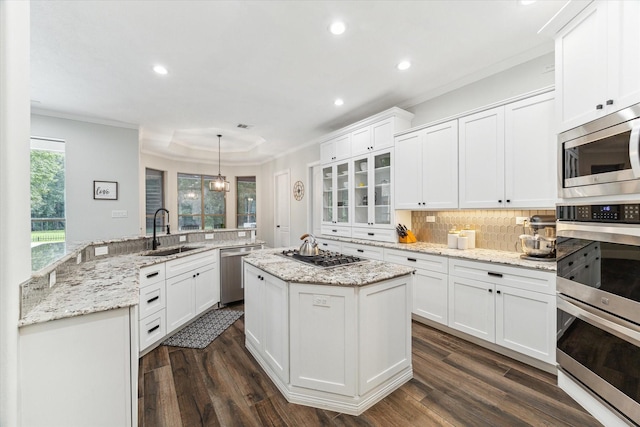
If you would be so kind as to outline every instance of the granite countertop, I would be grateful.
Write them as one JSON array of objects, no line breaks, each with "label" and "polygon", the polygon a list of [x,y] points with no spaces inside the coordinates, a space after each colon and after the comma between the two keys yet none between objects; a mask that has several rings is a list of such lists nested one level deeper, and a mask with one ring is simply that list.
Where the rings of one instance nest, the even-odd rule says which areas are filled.
[{"label": "granite countertop", "polygon": [[[200,242],[191,244],[182,244],[177,246],[190,246],[199,248],[184,253],[166,256],[143,256],[151,251],[123,255],[99,257],[93,260],[81,263],[59,279],[48,296],[19,320],[18,326],[23,326],[103,311],[137,305],[139,301],[139,269],[148,266],[164,262],[181,257],[221,248],[247,246],[264,244],[263,240],[253,242],[247,241],[219,240],[211,243]],[[171,247],[163,247],[162,250],[171,249]]]},{"label": "granite countertop", "polygon": [[382,261],[364,260],[358,263],[326,268],[309,265],[303,262],[280,255],[283,249],[275,250],[266,249],[259,251],[255,251],[243,258],[244,261],[286,282],[355,287],[367,285],[394,278],[413,273],[413,268]]},{"label": "granite countertop", "polygon": [[501,264],[525,268],[552,272],[556,272],[556,262],[552,261],[537,261],[527,260],[520,258],[521,253],[478,248],[462,250],[456,249],[450,249],[446,246],[448,245],[424,242],[418,242],[409,244],[397,243],[392,243],[340,237],[326,236],[320,236],[321,239],[360,244],[378,247],[408,251],[468,260]]}]

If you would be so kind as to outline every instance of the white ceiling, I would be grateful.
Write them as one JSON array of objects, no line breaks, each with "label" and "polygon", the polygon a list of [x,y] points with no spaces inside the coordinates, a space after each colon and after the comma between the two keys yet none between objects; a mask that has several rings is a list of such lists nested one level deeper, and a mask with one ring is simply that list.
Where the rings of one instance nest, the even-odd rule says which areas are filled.
[{"label": "white ceiling", "polygon": [[[516,0],[492,1],[46,1],[31,1],[31,83],[33,112],[139,127],[142,150],[177,159],[190,159],[217,163],[217,133],[222,133],[222,164],[257,164],[309,143],[334,130],[396,105],[405,108],[477,79],[553,50],[551,38],[536,33],[566,2],[542,0],[526,7]],[[347,31],[341,36],[334,36],[326,30],[334,19],[346,21]],[[170,74],[161,77],[151,70],[156,63],[166,65]],[[395,66],[401,59],[410,59],[413,65],[408,71],[398,71]],[[338,96],[346,102],[339,108],[332,104]],[[249,129],[236,128],[239,123],[251,125]]]}]

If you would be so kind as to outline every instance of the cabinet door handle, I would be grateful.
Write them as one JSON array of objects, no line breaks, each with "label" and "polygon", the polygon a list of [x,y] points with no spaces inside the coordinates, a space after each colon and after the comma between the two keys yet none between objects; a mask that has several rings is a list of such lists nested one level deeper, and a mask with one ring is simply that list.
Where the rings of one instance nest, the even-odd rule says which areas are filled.
[{"label": "cabinet door handle", "polygon": [[198,276],[201,274],[199,273],[195,274]]},{"label": "cabinet door handle", "polygon": [[159,272],[155,272],[153,273],[148,274],[147,273],[146,278],[151,278],[159,275]]},{"label": "cabinet door handle", "polygon": [[603,104],[597,104],[596,107],[597,110],[602,110],[603,108]]},{"label": "cabinet door handle", "polygon": [[336,229],[332,229],[332,232],[336,233],[338,231]]},{"label": "cabinet door handle", "polygon": [[322,243],[323,246],[328,246],[328,243]]},{"label": "cabinet door handle", "polygon": [[492,289],[488,289],[489,294],[490,293],[493,293],[493,290]]},{"label": "cabinet door handle", "polygon": [[408,256],[407,260],[413,262],[417,262],[417,259],[413,258],[409,258]]},{"label": "cabinet door handle", "polygon": [[613,105],[614,101],[611,99],[610,99],[606,101],[606,105]]},{"label": "cabinet door handle", "polygon": [[575,277],[576,276],[571,276],[570,275],[569,280],[573,280]]},{"label": "cabinet door handle", "polygon": [[156,330],[160,328],[160,325],[157,325],[148,330],[148,333],[151,333]]},{"label": "cabinet door handle", "polygon": [[159,299],[159,296],[156,296],[152,298],[147,300],[147,303],[151,303]]},{"label": "cabinet door handle", "polygon": [[497,295],[498,294],[501,294],[501,291],[500,290],[496,290]]},{"label": "cabinet door handle", "polygon": [[280,225],[277,225],[276,228],[280,228]]},{"label": "cabinet door handle", "polygon": [[499,202],[497,203],[502,203],[502,199],[501,199],[497,201]]},{"label": "cabinet door handle", "polygon": [[511,202],[510,199],[506,199],[506,203],[510,203]]},{"label": "cabinet door handle", "polygon": [[589,267],[588,263],[586,266],[585,264],[585,269],[588,269]]},{"label": "cabinet door handle", "polygon": [[570,266],[571,266],[575,263],[572,261],[571,261],[567,264]]},{"label": "cabinet door handle", "polygon": [[486,273],[490,276],[502,278],[503,276],[503,274],[499,273],[492,272],[488,272]]},{"label": "cabinet door handle", "polygon": [[364,250],[360,249],[357,249],[357,252],[364,253]]}]

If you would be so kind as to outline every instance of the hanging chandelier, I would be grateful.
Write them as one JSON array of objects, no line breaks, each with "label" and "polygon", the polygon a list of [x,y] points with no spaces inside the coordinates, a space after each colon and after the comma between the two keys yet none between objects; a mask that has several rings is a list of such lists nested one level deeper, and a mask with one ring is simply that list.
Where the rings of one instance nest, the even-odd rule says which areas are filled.
[{"label": "hanging chandelier", "polygon": [[219,140],[218,143],[218,152],[219,162],[218,175],[213,180],[209,182],[209,188],[211,191],[222,192],[230,192],[230,185],[228,181],[221,175],[220,170],[220,142],[222,135],[217,135]]}]

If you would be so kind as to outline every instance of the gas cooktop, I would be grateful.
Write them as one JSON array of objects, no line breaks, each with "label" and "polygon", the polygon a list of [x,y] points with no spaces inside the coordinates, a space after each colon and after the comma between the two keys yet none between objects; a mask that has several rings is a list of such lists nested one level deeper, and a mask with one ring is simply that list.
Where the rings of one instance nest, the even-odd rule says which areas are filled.
[{"label": "gas cooktop", "polygon": [[334,267],[362,262],[364,261],[363,259],[355,256],[341,254],[337,252],[323,251],[321,250],[318,255],[310,256],[304,256],[300,254],[298,250],[283,250],[281,254],[282,256],[315,266],[325,268]]}]

